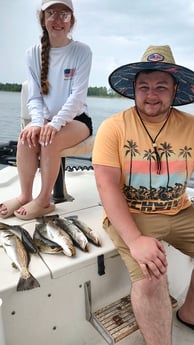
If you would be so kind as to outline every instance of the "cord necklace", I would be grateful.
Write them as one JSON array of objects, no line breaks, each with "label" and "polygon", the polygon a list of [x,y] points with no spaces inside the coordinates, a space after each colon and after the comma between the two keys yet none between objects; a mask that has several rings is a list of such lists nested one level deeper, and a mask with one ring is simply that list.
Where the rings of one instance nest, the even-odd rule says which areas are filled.
[{"label": "cord necklace", "polygon": [[136,110],[142,124],[152,143],[154,151],[156,157],[157,169],[157,174],[160,174],[161,172],[161,157],[159,153],[157,148],[157,144],[156,141],[160,133],[161,133],[165,126],[168,121],[169,118],[172,110],[172,107],[170,107],[168,112],[167,117],[165,121],[160,129],[156,135],[154,139],[153,139],[148,130],[143,120],[142,119],[137,107],[136,105]]}]

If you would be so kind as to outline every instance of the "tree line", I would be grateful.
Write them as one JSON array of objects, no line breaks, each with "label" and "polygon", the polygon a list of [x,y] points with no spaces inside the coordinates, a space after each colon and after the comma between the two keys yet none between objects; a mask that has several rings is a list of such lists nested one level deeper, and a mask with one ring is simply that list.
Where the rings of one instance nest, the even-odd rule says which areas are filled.
[{"label": "tree line", "polygon": [[[119,95],[115,93],[112,89],[107,89],[107,87],[88,87],[88,96],[101,97],[119,97]],[[0,91],[8,91],[17,92],[21,92],[21,90],[22,84],[12,83],[0,83]]]},{"label": "tree line", "polygon": [[0,83],[0,91],[7,91],[20,92],[21,90],[22,85],[21,84],[13,83]]}]

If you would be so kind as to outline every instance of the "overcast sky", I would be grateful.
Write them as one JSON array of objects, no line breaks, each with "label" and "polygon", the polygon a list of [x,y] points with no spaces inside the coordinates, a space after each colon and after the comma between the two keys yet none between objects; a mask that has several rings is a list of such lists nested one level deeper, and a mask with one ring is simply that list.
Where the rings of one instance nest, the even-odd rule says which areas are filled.
[{"label": "overcast sky", "polygon": [[[91,48],[93,52],[93,62],[89,85],[92,86],[108,86],[108,76],[114,69],[124,64],[139,61],[144,52],[149,45],[160,45],[167,44],[171,46],[177,64],[183,65],[194,70],[194,0],[119,0],[73,0],[77,22],[73,32],[73,38],[87,43]],[[0,60],[0,82],[21,83],[26,78],[25,55],[25,50],[30,46],[39,42],[40,34],[40,29],[37,17],[37,11],[42,0],[0,0],[1,16],[0,23],[1,41],[0,45],[1,49]]]}]

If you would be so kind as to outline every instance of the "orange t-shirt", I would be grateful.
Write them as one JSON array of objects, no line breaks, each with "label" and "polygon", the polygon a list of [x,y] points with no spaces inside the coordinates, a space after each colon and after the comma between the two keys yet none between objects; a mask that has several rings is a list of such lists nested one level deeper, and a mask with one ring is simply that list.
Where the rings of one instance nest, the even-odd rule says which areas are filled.
[{"label": "orange t-shirt", "polygon": [[[124,111],[114,115],[104,121],[99,128],[96,136],[93,153],[93,164],[115,167],[119,168],[121,171],[120,187],[125,196],[130,211],[138,213],[159,213],[172,215],[187,207],[191,204],[186,193],[186,186],[194,170],[194,116],[173,108],[167,122],[159,134],[156,140],[157,148],[161,161],[161,171],[159,175],[157,172],[157,164],[152,141],[143,126],[137,114],[135,107],[133,107]],[[145,125],[152,138],[155,138],[162,127],[163,123],[147,123],[146,121]]]}]

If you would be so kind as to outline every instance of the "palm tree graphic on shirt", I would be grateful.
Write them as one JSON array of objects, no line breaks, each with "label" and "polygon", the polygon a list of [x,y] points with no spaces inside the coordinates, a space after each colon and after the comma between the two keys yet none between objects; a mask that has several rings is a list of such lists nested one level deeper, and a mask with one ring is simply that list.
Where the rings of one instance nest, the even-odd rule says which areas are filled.
[{"label": "palm tree graphic on shirt", "polygon": [[174,186],[170,186],[170,177],[169,160],[175,153],[173,149],[171,144],[166,142],[160,144],[158,148],[158,152],[160,152],[160,158],[165,160],[166,172],[166,176],[167,180],[166,183],[166,187],[152,188],[152,178],[153,174],[152,169],[152,161],[156,162],[156,158],[154,150],[149,149],[144,151],[143,160],[147,160],[149,163],[148,172],[149,170],[149,188],[142,186],[137,188],[131,185],[132,181],[133,171],[133,165],[134,159],[138,155],[140,155],[140,151],[136,142],[132,140],[127,140],[127,144],[124,145],[125,151],[125,156],[129,156],[129,163],[130,161],[129,170],[127,173],[128,177],[128,186],[124,184],[124,188],[123,190],[128,200],[132,196],[137,200],[143,199],[143,195],[146,196],[144,200],[148,199],[148,193],[150,199],[156,200],[161,198],[161,199],[165,200],[169,199],[173,200],[175,196],[178,197],[182,195],[183,191],[186,187],[186,182],[188,178],[188,158],[191,158],[191,154],[192,148],[187,146],[179,149],[179,157],[183,157],[185,160],[186,173],[185,174],[185,183],[175,183]]}]

